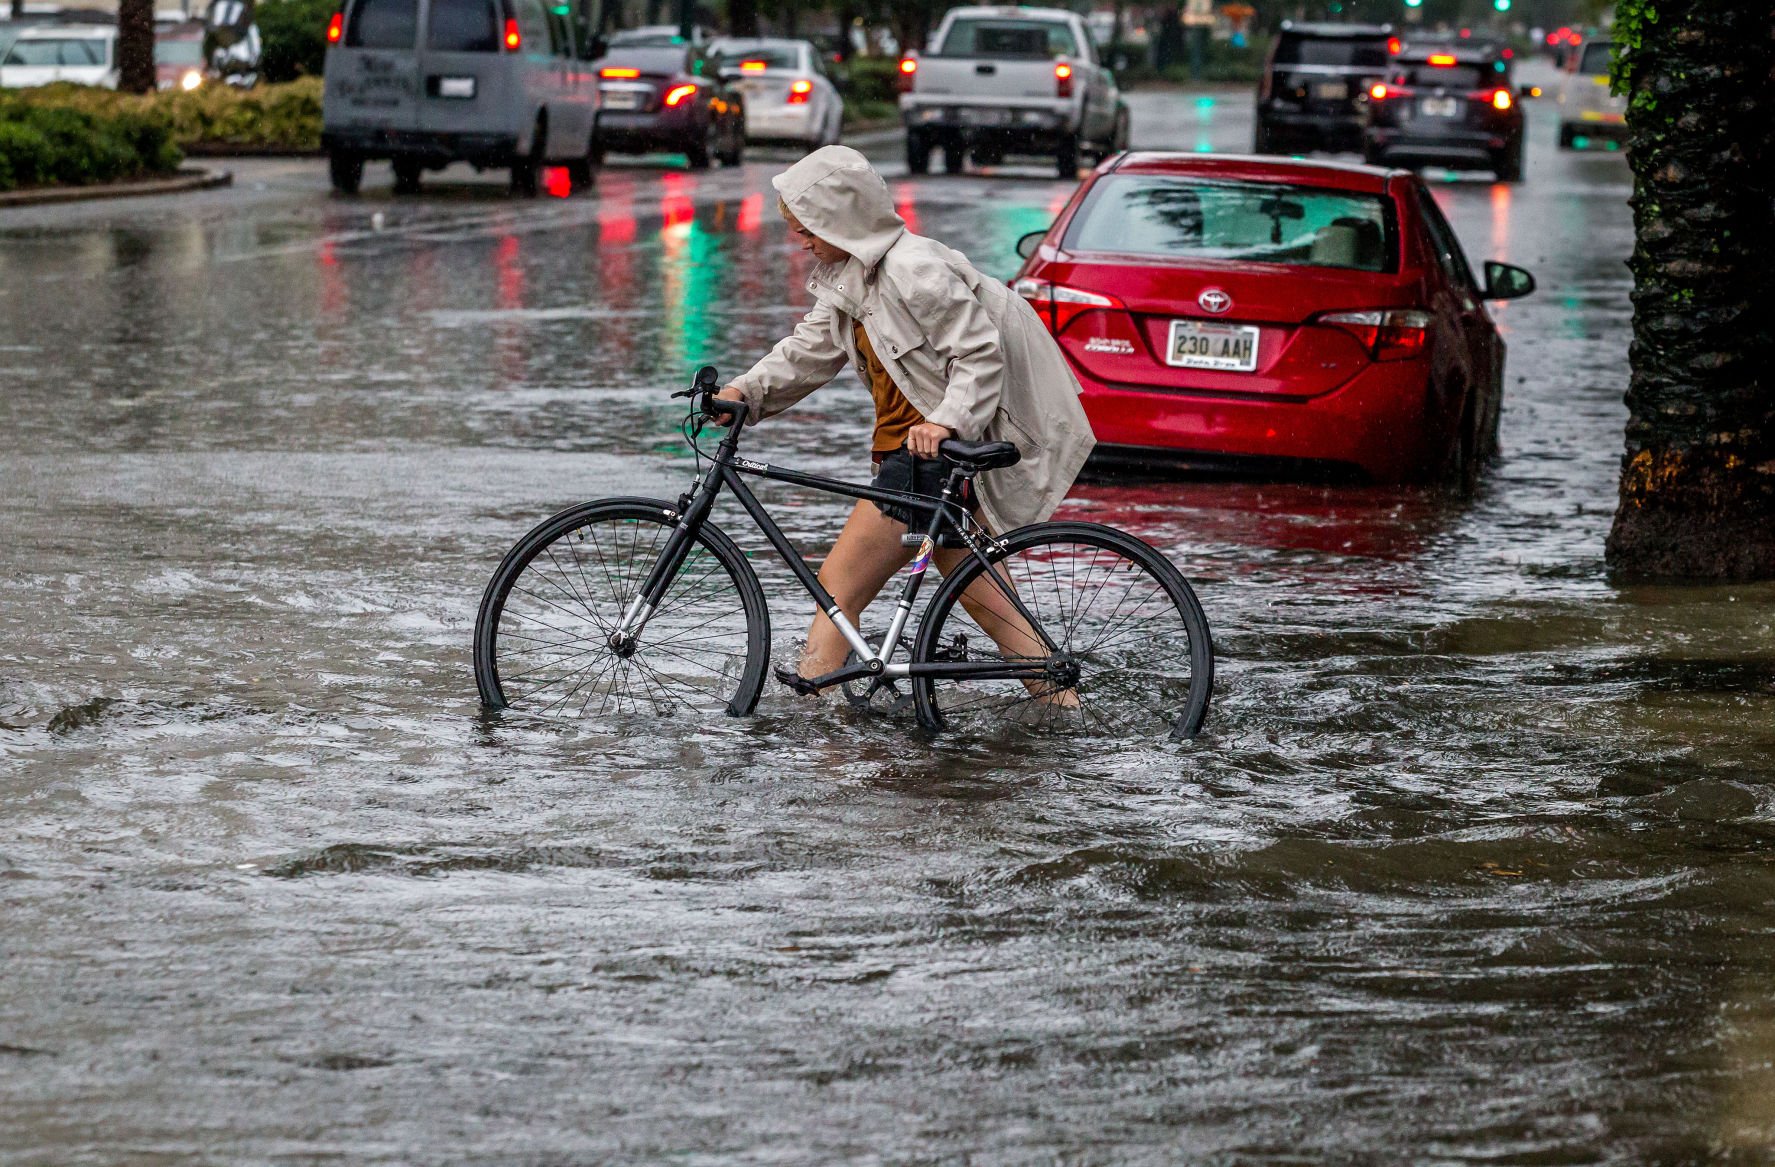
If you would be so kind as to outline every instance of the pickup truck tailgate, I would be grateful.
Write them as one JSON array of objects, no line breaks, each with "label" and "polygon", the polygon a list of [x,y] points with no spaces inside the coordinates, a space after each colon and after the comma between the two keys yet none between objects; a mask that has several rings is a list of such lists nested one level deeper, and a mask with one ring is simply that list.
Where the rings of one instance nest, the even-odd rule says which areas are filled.
[{"label": "pickup truck tailgate", "polygon": [[1052,102],[1057,98],[1056,62],[1048,60],[984,60],[976,58],[950,58],[927,56],[919,59],[915,94],[920,98],[942,98],[946,104],[988,104],[1012,100],[1031,99]]}]

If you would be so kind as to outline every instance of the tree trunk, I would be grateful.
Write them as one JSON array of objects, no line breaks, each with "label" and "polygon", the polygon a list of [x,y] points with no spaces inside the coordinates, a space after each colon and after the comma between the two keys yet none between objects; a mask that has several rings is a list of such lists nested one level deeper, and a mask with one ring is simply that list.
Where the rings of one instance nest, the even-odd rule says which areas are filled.
[{"label": "tree trunk", "polygon": [[157,84],[154,62],[153,0],[120,0],[118,10],[118,35],[116,48],[119,71],[119,89],[127,92],[145,93],[153,90]]},{"label": "tree trunk", "polygon": [[758,36],[758,6],[756,0],[729,0],[727,7],[729,23],[728,31],[732,36],[749,38]]},{"label": "tree trunk", "polygon": [[1775,578],[1775,297],[1769,277],[1775,257],[1775,15],[1768,4],[1738,5],[1718,0],[1621,0],[1615,29],[1621,78],[1628,88],[1636,246],[1630,265],[1635,280],[1628,423],[1617,514],[1607,546],[1607,561],[1618,579],[1714,581]]}]

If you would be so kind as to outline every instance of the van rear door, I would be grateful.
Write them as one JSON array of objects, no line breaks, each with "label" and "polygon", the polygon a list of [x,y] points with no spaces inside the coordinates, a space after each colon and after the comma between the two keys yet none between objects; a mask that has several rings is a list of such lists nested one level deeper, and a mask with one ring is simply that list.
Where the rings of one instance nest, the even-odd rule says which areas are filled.
[{"label": "van rear door", "polygon": [[430,133],[518,133],[524,102],[520,75],[525,67],[524,53],[532,50],[520,41],[510,54],[502,53],[503,13],[496,0],[428,0],[420,61],[420,128]]},{"label": "van rear door", "polygon": [[419,130],[419,93],[418,58],[419,0],[354,0],[346,19],[341,49],[330,54],[327,63],[327,121],[331,127],[371,129],[395,134]]}]

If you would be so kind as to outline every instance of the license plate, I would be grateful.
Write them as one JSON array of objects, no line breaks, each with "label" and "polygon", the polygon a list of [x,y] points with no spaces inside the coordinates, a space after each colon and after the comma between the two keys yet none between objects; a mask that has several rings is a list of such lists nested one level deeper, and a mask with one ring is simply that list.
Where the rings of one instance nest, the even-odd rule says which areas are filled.
[{"label": "license plate", "polygon": [[476,79],[472,77],[439,77],[437,93],[440,98],[469,99],[474,98],[476,89]]},{"label": "license plate", "polygon": [[1455,97],[1431,97],[1422,99],[1419,104],[1420,113],[1424,116],[1431,117],[1453,117],[1458,113],[1459,103]]},{"label": "license plate", "polygon": [[1322,100],[1343,100],[1349,98],[1349,85],[1344,82],[1326,82],[1314,84],[1312,88],[1312,94],[1314,98]]},{"label": "license plate", "polygon": [[635,91],[627,90],[615,90],[602,93],[602,104],[605,109],[616,110],[634,110],[641,107],[641,94]]},{"label": "license plate", "polygon": [[1170,326],[1167,361],[1171,366],[1222,371],[1251,372],[1255,370],[1260,329],[1252,326],[1214,324],[1191,320],[1173,320]]},{"label": "license plate", "polygon": [[1001,109],[963,109],[961,119],[964,125],[991,126],[1005,124],[1009,119],[1009,111]]}]

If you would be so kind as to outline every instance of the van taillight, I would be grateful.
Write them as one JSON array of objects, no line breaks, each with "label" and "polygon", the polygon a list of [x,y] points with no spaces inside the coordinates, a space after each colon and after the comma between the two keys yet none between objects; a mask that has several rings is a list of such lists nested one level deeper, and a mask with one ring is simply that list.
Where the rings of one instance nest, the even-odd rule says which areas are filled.
[{"label": "van taillight", "polygon": [[327,27],[326,40],[329,45],[338,44],[342,40],[343,30],[343,12],[336,12],[331,17]]},{"label": "van taillight", "polygon": [[808,103],[813,89],[812,82],[804,79],[797,79],[791,83],[786,103],[799,105]]},{"label": "van taillight", "polygon": [[518,23],[515,18],[509,18],[505,21],[504,36],[504,42],[506,49],[514,51],[521,47],[521,37]]},{"label": "van taillight", "polygon": [[1115,297],[1081,290],[1034,277],[1022,277],[1012,285],[1014,292],[1029,301],[1054,335],[1059,335],[1078,316],[1091,309],[1125,309],[1125,305]]},{"label": "van taillight", "polygon": [[1422,355],[1427,345],[1427,333],[1431,318],[1428,312],[1417,310],[1385,309],[1326,313],[1315,318],[1316,323],[1337,327],[1355,336],[1376,361],[1403,360]]},{"label": "van taillight", "polygon": [[1054,74],[1056,81],[1056,97],[1063,98],[1069,98],[1072,94],[1072,82],[1074,71],[1072,66],[1065,62],[1057,62],[1054,67]]}]

